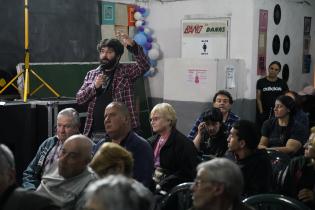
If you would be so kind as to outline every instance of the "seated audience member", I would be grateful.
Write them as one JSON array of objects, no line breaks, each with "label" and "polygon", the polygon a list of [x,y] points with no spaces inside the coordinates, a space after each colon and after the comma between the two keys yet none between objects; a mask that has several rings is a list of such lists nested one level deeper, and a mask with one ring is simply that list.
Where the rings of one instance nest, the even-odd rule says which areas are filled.
[{"label": "seated audience member", "polygon": [[25,189],[35,190],[39,185],[41,181],[41,177],[49,171],[57,169],[58,165],[57,161],[59,153],[62,147],[65,140],[69,137],[75,134],[79,133],[80,125],[80,120],[78,112],[72,108],[67,108],[60,111],[57,116],[57,133],[56,135],[45,140],[41,145],[38,150],[36,155],[23,174],[23,184],[22,184]]},{"label": "seated audience member", "polygon": [[80,209],[83,205],[82,201],[83,196],[83,192],[90,182],[96,180],[96,175],[87,167],[92,157],[92,141],[87,137],[83,135],[73,135],[67,139],[64,143],[61,151],[59,155],[58,170],[54,170],[47,173],[42,177],[42,181],[36,191],[49,197],[59,204],[65,209]]},{"label": "seated audience member", "polygon": [[93,158],[89,166],[96,172],[98,176],[102,178],[111,175],[123,175],[131,179],[132,184],[138,192],[140,196],[145,198],[151,202],[146,205],[153,206],[152,197],[153,196],[151,192],[139,182],[132,178],[133,168],[133,161],[132,154],[128,151],[119,145],[115,143],[110,142],[106,142],[101,146]]},{"label": "seated audience member", "polygon": [[[228,131],[230,130],[233,124],[234,123],[240,119],[239,117],[232,112],[231,111],[231,107],[233,103],[233,99],[231,95],[228,91],[223,90],[219,90],[215,95],[213,98],[213,107],[218,108],[219,108],[222,113],[223,117],[223,123]],[[188,136],[189,139],[193,140],[197,134],[199,124],[204,121],[203,120],[204,113],[202,113],[196,121]]]},{"label": "seated audience member", "polygon": [[85,194],[85,209],[102,210],[150,210],[150,204],[152,201],[152,197],[143,197],[141,190],[134,188],[136,187],[130,179],[121,175],[110,175],[93,183],[86,189]]},{"label": "seated audience member", "polygon": [[304,156],[300,156],[295,158],[291,160],[287,169],[287,174],[283,185],[284,189],[283,188],[284,193],[301,201],[308,205],[311,209],[315,209],[315,126],[311,130],[311,134],[309,140],[304,147],[305,149]]},{"label": "seated audience member", "polygon": [[26,191],[25,189],[19,188],[16,184],[16,177],[15,164],[14,157],[11,151],[6,145],[0,144],[0,205],[0,209],[3,210],[57,210],[61,208],[55,204],[52,200],[37,193],[32,191]]},{"label": "seated audience member", "polygon": [[241,202],[241,197],[243,186],[243,180],[242,173],[237,165],[231,161],[227,159],[223,158],[216,158],[202,163],[198,165],[197,170],[197,176],[194,183],[192,188],[193,194],[193,206],[192,210],[249,210],[252,209]]},{"label": "seated audience member", "polygon": [[296,92],[292,91],[287,91],[285,94],[285,95],[290,97],[295,101],[296,107],[295,113],[293,117],[295,118],[293,119],[301,123],[306,130],[307,128],[307,132],[308,134],[309,124],[309,119],[307,114],[302,110],[301,103],[301,98]]},{"label": "seated audience member", "polygon": [[244,187],[243,196],[246,197],[256,194],[262,193],[266,193],[270,192],[271,188],[272,172],[271,162],[265,149],[261,150],[257,149],[258,144],[259,140],[258,132],[255,124],[249,121],[245,120],[240,120],[234,124],[230,132],[228,140],[228,150],[233,153],[234,153],[236,162],[239,166],[242,172],[244,179]]},{"label": "seated audience member", "polygon": [[198,132],[196,136],[193,141],[198,151],[201,156],[211,156],[222,157],[225,153],[227,149],[227,132],[222,122],[223,118],[221,111],[217,108],[214,108],[204,113],[203,120],[198,127]]},{"label": "seated audience member", "polygon": [[134,159],[133,176],[137,181],[141,182],[144,186],[148,187],[152,185],[153,165],[153,152],[151,147],[148,142],[132,130],[131,126],[130,115],[128,109],[126,105],[120,102],[112,102],[106,107],[104,115],[104,124],[106,132],[110,139],[105,139],[100,141],[96,146],[95,150],[97,151],[100,146],[105,142],[111,142],[116,143],[123,147],[131,153]]},{"label": "seated audience member", "polygon": [[299,154],[303,144],[304,144],[307,139],[307,135],[306,130],[300,123],[294,120],[293,116],[295,112],[295,102],[291,97],[282,95],[278,97],[275,103],[274,114],[275,118],[267,120],[264,123],[261,130],[261,137],[259,145],[259,148],[267,148],[273,150],[279,151],[292,156]]},{"label": "seated audience member", "polygon": [[303,111],[308,114],[308,115],[310,126],[311,127],[315,126],[315,89],[312,85],[308,85],[301,91],[300,91],[297,93],[301,96],[302,106]]},{"label": "seated audience member", "polygon": [[96,174],[100,177],[104,177],[109,175],[120,174],[121,174],[127,177],[132,177],[133,169],[133,158],[131,153],[122,147],[118,144],[110,142],[105,142],[107,143],[102,144],[95,155],[94,156],[90,164],[90,166]]},{"label": "seated audience member", "polygon": [[148,140],[151,144],[154,151],[154,161],[155,171],[153,179],[154,179],[157,189],[163,189],[163,191],[169,191],[173,187],[183,182],[193,181],[195,174],[195,169],[198,163],[197,152],[192,141],[188,140],[186,136],[185,136],[176,129],[176,113],[173,107],[167,103],[162,103],[155,105],[151,112],[150,117],[152,129],[155,135],[149,138]]}]

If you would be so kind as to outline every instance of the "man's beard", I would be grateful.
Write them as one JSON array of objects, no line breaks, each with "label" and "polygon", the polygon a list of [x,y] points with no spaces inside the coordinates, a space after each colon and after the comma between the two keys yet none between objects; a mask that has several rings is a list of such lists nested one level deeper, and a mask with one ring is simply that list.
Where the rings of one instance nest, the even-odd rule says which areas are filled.
[{"label": "man's beard", "polygon": [[100,60],[101,67],[102,71],[107,72],[111,72],[115,66],[117,62],[117,58],[116,57],[110,60],[104,59],[105,60]]}]

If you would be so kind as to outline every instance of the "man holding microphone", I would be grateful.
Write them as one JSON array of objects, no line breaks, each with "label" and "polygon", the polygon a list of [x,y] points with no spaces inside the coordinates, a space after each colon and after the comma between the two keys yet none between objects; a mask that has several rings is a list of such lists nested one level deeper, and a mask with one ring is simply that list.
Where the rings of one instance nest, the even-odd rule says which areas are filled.
[{"label": "man holding microphone", "polygon": [[[84,135],[89,136],[96,142],[105,136],[104,119],[104,108],[113,101],[118,101],[126,104],[130,113],[131,117],[132,128],[137,131],[140,127],[138,113],[136,113],[134,99],[134,85],[137,79],[145,73],[150,67],[149,58],[144,53],[142,47],[127,35],[120,32],[118,32],[117,39],[104,39],[96,46],[99,52],[100,64],[97,68],[88,72],[81,87],[76,95],[77,104],[88,104],[87,116],[84,131]],[[136,62],[134,63],[122,64],[119,62],[124,50],[125,46],[129,52],[133,54]]]}]

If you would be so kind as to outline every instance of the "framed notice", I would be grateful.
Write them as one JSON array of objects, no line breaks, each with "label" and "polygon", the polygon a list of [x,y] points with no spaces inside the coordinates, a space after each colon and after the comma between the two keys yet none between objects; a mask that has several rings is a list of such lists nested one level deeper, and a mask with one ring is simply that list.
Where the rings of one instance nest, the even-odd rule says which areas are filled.
[{"label": "framed notice", "polygon": [[311,23],[311,17],[304,17],[304,35],[310,35]]},{"label": "framed notice", "polygon": [[304,17],[304,28],[303,32],[304,32],[303,40],[303,44],[302,69],[302,73],[310,73],[311,65],[311,57],[310,50],[311,38],[310,34],[311,28],[311,17]]},{"label": "framed notice", "polygon": [[115,3],[109,2],[101,2],[101,24],[108,25],[114,25],[115,23]]}]

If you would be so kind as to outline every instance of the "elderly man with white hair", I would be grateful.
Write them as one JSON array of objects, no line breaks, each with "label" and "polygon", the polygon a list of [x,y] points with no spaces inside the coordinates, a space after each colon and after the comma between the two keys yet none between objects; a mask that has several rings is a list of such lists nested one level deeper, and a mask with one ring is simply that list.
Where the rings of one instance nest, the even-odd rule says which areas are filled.
[{"label": "elderly man with white hair", "polygon": [[209,161],[199,164],[197,168],[197,176],[194,183],[192,188],[193,192],[193,209],[196,210],[249,210],[252,209],[241,202],[241,196],[243,188],[243,182],[244,184],[242,173],[240,169],[236,164],[229,160],[224,158],[216,158]]},{"label": "elderly man with white hair", "polygon": [[58,155],[66,139],[71,136],[79,133],[80,126],[80,122],[79,113],[75,109],[71,108],[65,108],[58,113],[57,118],[57,122],[56,135],[52,137],[47,138],[40,146],[34,158],[26,169],[23,174],[23,188],[30,190],[35,190],[39,185],[41,181],[42,176],[48,173],[52,173],[53,171],[57,170],[58,164]]}]

